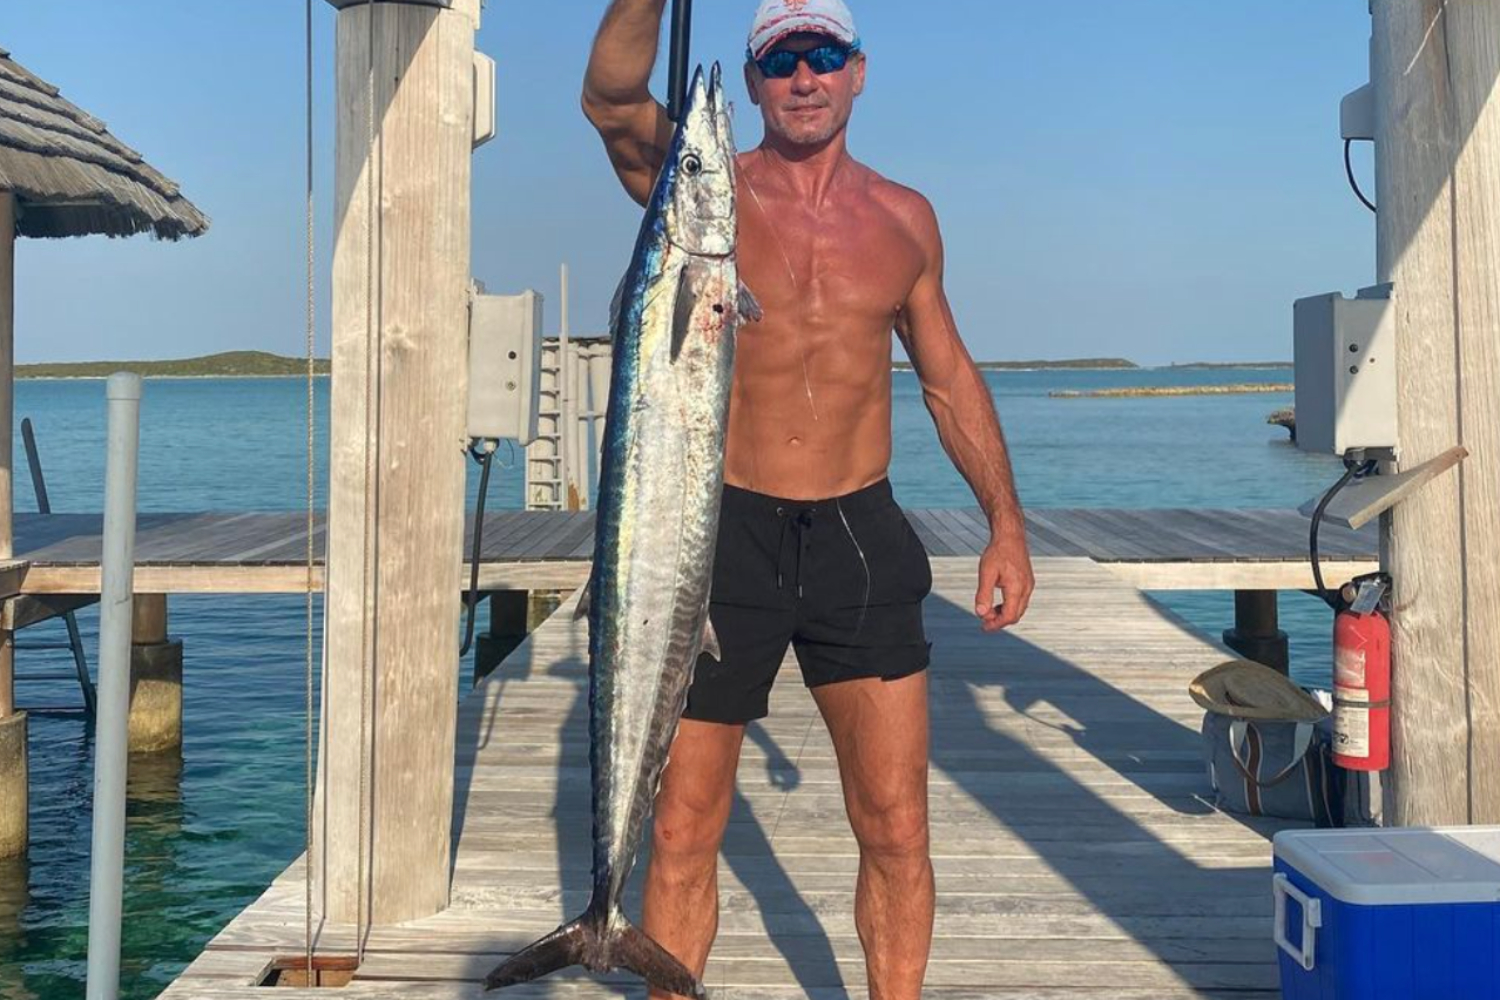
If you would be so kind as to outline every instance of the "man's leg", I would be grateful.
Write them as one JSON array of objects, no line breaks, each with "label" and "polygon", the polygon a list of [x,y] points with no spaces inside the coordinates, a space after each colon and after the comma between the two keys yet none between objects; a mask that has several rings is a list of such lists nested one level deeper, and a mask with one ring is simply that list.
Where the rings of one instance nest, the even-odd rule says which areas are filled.
[{"label": "man's leg", "polygon": [[929,732],[926,671],[897,680],[862,679],[819,686],[812,691],[831,734],[838,758],[847,812],[861,852],[855,907],[856,926],[865,952],[871,1000],[919,1000],[931,944],[935,891],[929,846],[927,794]]},{"label": "man's leg", "polygon": [[[674,740],[655,805],[653,845],[644,888],[643,930],[701,978],[718,925],[717,858],[733,800],[735,777],[745,726],[684,719]],[[651,1000],[661,1000],[671,995],[652,990]]]}]

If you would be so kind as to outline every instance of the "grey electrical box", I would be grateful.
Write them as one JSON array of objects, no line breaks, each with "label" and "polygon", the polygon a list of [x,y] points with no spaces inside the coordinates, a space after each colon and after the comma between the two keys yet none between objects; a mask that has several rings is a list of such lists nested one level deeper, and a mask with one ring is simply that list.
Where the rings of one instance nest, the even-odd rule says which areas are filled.
[{"label": "grey electrical box", "polygon": [[513,296],[475,294],[471,303],[469,357],[468,434],[472,439],[514,439],[524,448],[537,436],[543,316],[543,298],[538,292],[528,291]]},{"label": "grey electrical box", "polygon": [[1361,290],[1353,300],[1336,293],[1300,299],[1294,304],[1294,335],[1296,442],[1305,451],[1342,455],[1354,448],[1394,450],[1397,444],[1396,377],[1394,327],[1389,284]]}]

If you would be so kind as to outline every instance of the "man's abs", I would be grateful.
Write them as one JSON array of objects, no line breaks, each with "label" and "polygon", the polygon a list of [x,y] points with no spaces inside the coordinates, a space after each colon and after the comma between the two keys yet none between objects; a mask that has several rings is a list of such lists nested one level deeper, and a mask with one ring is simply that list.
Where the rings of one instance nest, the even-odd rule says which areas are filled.
[{"label": "man's abs", "polygon": [[726,479],[731,485],[775,496],[816,500],[851,493],[885,478],[891,456],[891,355],[894,323],[921,269],[921,256],[900,222],[868,186],[834,195],[816,210],[776,189],[773,178],[761,181],[753,194],[741,184],[739,262],[742,279],[761,304],[765,318],[739,328],[726,455]]}]

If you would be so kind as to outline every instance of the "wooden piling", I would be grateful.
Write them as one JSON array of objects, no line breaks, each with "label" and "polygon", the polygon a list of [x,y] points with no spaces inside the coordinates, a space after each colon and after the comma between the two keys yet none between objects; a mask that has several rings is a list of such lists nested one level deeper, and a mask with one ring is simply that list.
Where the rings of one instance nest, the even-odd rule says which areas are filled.
[{"label": "wooden piling", "polygon": [[183,643],[169,638],[167,599],[163,594],[137,594],[134,598],[132,612],[131,689],[127,744],[131,753],[153,753],[180,748],[182,741]]},{"label": "wooden piling", "polygon": [[1459,444],[1469,449],[1468,461],[1399,504],[1383,525],[1387,565],[1394,577],[1391,820],[1397,825],[1500,823],[1500,651],[1500,405],[1500,284],[1500,96],[1500,5],[1490,2],[1449,3],[1442,0],[1381,0],[1371,5],[1374,19],[1373,70],[1377,106],[1378,275],[1393,284],[1401,468],[1410,468]]},{"label": "wooden piling", "polygon": [[[459,612],[453,593],[461,574],[465,471],[466,338],[470,273],[470,169],[474,114],[473,45],[480,0],[453,0],[451,7],[409,3],[337,1],[336,234],[333,267],[332,397],[326,638],[327,651],[313,853],[316,905],[333,921],[387,924],[431,915],[448,903]],[[371,86],[375,134],[373,157],[367,153]]]},{"label": "wooden piling", "polygon": [[28,736],[28,718],[25,712],[0,717],[0,858],[21,856],[27,852],[29,803],[27,742]]},{"label": "wooden piling", "polygon": [[1288,634],[1279,628],[1278,592],[1273,590],[1237,590],[1234,595],[1235,611],[1235,626],[1223,633],[1224,643],[1240,655],[1286,674],[1290,671]]},{"label": "wooden piling", "polygon": [[16,198],[12,192],[0,192],[0,559],[10,559],[13,554],[13,486],[12,475],[14,392],[14,257],[16,222]]},{"label": "wooden piling", "polygon": [[[13,635],[8,631],[0,631],[0,858],[25,854],[27,848],[29,803],[27,717],[15,711]],[[11,470],[14,396],[14,258],[16,223],[16,198],[11,191],[0,191],[0,560],[13,556],[13,496]]]},{"label": "wooden piling", "polygon": [[529,631],[529,617],[530,595],[528,591],[495,591],[488,596],[489,619],[488,632],[476,636],[473,678],[476,685],[492,673],[500,664],[525,638]]}]

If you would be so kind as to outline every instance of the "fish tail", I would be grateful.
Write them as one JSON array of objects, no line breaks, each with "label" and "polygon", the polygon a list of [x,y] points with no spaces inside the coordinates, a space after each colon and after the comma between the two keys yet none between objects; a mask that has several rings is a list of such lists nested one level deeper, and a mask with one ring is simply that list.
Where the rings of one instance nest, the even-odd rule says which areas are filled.
[{"label": "fish tail", "polygon": [[508,959],[486,977],[484,987],[487,991],[531,981],[573,965],[582,965],[597,973],[623,968],[640,976],[653,987],[696,1000],[706,1000],[706,992],[695,976],[648,935],[618,915],[614,921],[603,920],[592,907],[581,917],[564,925]]},{"label": "fish tail", "polygon": [[706,1000],[706,990],[694,975],[660,945],[643,931],[626,921],[622,921],[613,936],[611,951],[613,964],[639,975],[652,987],[695,1000]]},{"label": "fish tail", "polygon": [[590,959],[597,950],[598,933],[589,914],[562,926],[509,958],[490,973],[485,979],[484,989],[488,991],[531,981],[570,966],[580,964],[590,965]]}]

